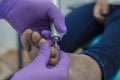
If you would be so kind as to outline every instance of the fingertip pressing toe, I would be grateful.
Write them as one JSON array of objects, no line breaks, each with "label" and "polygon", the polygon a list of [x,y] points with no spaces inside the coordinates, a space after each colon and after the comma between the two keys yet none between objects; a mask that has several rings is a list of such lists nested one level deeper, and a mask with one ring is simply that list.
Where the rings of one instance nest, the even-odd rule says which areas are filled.
[{"label": "fingertip pressing toe", "polygon": [[50,46],[50,45],[47,41],[47,39],[46,41],[43,37],[42,39],[40,39],[38,43],[40,47],[41,44],[46,44]]}]

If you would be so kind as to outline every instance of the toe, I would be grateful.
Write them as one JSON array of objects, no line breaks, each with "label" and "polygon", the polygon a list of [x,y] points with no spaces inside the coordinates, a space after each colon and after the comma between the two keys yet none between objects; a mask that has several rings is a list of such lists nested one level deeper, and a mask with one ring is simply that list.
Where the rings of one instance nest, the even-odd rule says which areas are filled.
[{"label": "toe", "polygon": [[40,47],[41,44],[48,44],[50,46],[49,42],[43,38],[41,38],[38,43]]},{"label": "toe", "polygon": [[50,59],[48,63],[50,66],[56,66],[58,62],[59,58],[59,54],[56,48],[53,47],[49,48],[51,49],[51,54]]},{"label": "toe", "polygon": [[40,34],[37,32],[33,32],[32,36],[32,40],[37,48],[38,47],[39,47],[38,43],[41,38]]},{"label": "toe", "polygon": [[28,39],[28,36],[31,36],[32,32],[32,30],[30,29],[26,29],[28,30],[24,31],[21,37],[21,40],[23,45],[26,50],[30,51],[31,47],[31,44]]}]

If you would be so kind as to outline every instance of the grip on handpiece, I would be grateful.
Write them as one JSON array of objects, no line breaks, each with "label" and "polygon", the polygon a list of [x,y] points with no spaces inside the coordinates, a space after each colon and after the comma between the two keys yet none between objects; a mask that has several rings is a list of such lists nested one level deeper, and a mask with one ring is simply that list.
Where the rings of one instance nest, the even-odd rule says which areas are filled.
[{"label": "grip on handpiece", "polygon": [[[57,42],[61,40],[61,38],[60,34],[56,29],[53,23],[51,26],[51,39],[54,43],[54,47],[57,48],[58,47]],[[60,4],[60,0],[52,0],[52,1],[56,6],[57,8],[61,9]]]},{"label": "grip on handpiece", "polygon": [[61,38],[60,34],[56,29],[53,23],[51,26],[51,39],[54,43],[54,46],[57,48],[58,47],[57,42],[61,40]]}]

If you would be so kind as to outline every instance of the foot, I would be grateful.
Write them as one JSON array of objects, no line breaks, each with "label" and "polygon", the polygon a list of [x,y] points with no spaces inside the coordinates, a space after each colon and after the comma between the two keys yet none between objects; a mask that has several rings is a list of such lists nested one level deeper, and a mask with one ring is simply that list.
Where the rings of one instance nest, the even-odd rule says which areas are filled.
[{"label": "foot", "polygon": [[[101,80],[101,71],[99,66],[96,62],[95,60],[90,57],[86,55],[80,55],[68,54],[69,58],[70,56],[71,61],[71,65],[69,73],[69,80]],[[29,29],[25,31],[22,36],[22,41],[24,46],[28,51],[29,54],[32,59],[34,59],[39,51],[39,46],[37,46],[43,43],[47,43],[49,46],[50,44],[36,32],[34,32]],[[53,52],[54,52],[54,48],[52,47],[51,46],[51,57],[49,63],[50,64],[54,65],[57,61],[58,63],[59,56],[58,54],[54,53],[52,53]],[[56,54],[54,57],[52,56],[55,54]]]},{"label": "foot", "polygon": [[40,49],[39,50],[39,46],[43,43],[45,43],[49,45],[51,49],[51,55],[50,59],[48,63],[49,65],[54,66],[56,65],[59,59],[59,55],[57,49],[51,46],[48,42],[48,41],[43,38],[39,35],[39,33],[34,31],[34,33],[31,29],[27,29],[22,35],[21,39],[24,47],[28,52],[30,59],[33,60],[37,55]]}]

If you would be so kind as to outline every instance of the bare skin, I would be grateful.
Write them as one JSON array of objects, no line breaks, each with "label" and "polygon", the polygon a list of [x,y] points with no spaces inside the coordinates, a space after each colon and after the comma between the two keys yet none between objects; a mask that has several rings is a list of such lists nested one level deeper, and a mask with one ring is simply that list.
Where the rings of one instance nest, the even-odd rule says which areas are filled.
[{"label": "bare skin", "polygon": [[68,54],[71,60],[71,66],[69,72],[69,80],[102,80],[101,70],[99,66],[95,60],[89,56],[85,55],[78,55],[72,54]]},{"label": "bare skin", "polygon": [[107,18],[107,16],[101,16],[103,15],[101,14],[106,14],[107,15],[109,12],[109,7],[108,0],[96,0],[96,3],[94,9],[94,13],[93,11],[94,16],[98,22],[102,23],[106,23],[105,22]]},{"label": "bare skin", "polygon": [[[99,66],[95,60],[89,56],[85,55],[78,55],[70,54],[68,53],[69,58],[70,56],[71,62],[71,67],[69,73],[69,80],[101,80],[102,76],[101,75],[101,70]],[[34,41],[35,36],[36,37],[39,38],[38,41],[35,41],[36,42],[40,45],[43,43],[47,43],[50,47],[50,44],[43,38],[36,32],[32,32],[32,31],[28,29],[28,30],[25,31],[22,36],[22,41],[24,46],[28,51],[29,54],[32,59],[34,59],[39,51],[39,47],[34,44],[31,43],[32,40],[33,43]],[[54,55],[58,56],[56,57],[51,57],[51,58],[48,64],[55,65],[56,63],[57,61],[58,63],[59,57],[60,56],[55,53],[54,54],[54,49],[55,48],[51,47],[51,56]],[[29,39],[31,38],[31,42],[30,40],[29,42],[28,39]],[[32,35],[33,38],[32,39],[31,36]],[[38,37],[40,36],[40,38]]]}]

